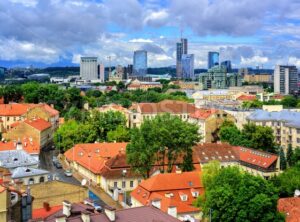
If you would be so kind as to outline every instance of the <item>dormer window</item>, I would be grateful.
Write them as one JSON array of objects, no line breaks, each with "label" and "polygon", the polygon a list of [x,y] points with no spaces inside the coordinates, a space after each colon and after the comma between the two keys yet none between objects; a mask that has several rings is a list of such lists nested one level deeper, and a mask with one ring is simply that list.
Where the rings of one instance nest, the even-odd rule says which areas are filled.
[{"label": "dormer window", "polygon": [[187,201],[188,198],[186,194],[180,194],[181,201]]},{"label": "dormer window", "polygon": [[193,197],[195,198],[199,196],[199,192],[197,191],[193,191],[191,192]]}]

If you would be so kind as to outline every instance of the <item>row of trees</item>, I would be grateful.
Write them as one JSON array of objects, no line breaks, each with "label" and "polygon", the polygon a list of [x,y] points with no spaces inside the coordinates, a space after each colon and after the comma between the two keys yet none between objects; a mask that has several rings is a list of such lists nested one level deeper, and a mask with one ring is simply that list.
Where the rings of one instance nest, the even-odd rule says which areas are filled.
[{"label": "row of trees", "polygon": [[265,126],[257,126],[253,123],[249,123],[244,125],[242,130],[238,129],[236,125],[232,122],[228,121],[224,121],[224,122],[220,128],[219,135],[221,141],[230,143],[231,145],[249,147],[249,148],[260,149],[270,152],[277,153],[277,150],[274,141],[274,137],[272,128]]},{"label": "row of trees", "polygon": [[208,165],[204,166],[202,176],[202,181],[205,188],[205,194],[199,197],[195,203],[196,206],[201,207],[206,217],[211,217],[211,221],[220,221],[227,222],[235,221],[252,222],[256,221],[275,222],[284,221],[284,216],[277,212],[278,189],[274,186],[272,182],[265,180],[261,178],[242,171],[237,167],[233,167],[221,168],[219,162],[215,161],[211,161]]},{"label": "row of trees", "polygon": [[300,99],[297,99],[295,96],[289,95],[287,96],[286,96],[280,101],[271,100],[269,101],[264,101],[264,102],[256,100],[252,101],[247,101],[243,102],[242,107],[245,108],[249,109],[250,108],[262,108],[263,105],[283,105],[284,108],[300,108]]}]

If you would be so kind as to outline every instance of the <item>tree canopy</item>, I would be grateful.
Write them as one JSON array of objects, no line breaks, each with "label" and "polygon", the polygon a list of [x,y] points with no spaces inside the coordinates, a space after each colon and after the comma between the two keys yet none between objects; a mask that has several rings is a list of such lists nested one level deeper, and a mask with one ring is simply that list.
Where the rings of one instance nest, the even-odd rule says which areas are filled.
[{"label": "tree canopy", "polygon": [[192,146],[196,144],[200,140],[200,136],[198,134],[198,128],[196,125],[183,121],[178,117],[166,114],[156,116],[154,119],[145,119],[140,128],[133,129],[131,136],[131,142],[129,143],[126,151],[128,163],[138,172],[142,174],[145,178],[149,177],[150,170],[155,162],[161,166],[161,172],[171,172],[175,164],[178,164],[179,159],[181,159],[180,166],[184,170],[193,170],[192,157]]},{"label": "tree canopy", "polygon": [[[201,200],[197,202],[198,206],[201,206],[204,213],[207,217],[211,214],[212,221],[218,221],[227,222],[235,221],[252,222],[263,221],[265,222],[284,221],[284,216],[277,212],[278,190],[274,187],[272,183],[263,179],[263,178],[254,176],[248,173],[240,171],[239,167],[229,167],[217,170],[214,162],[212,167],[207,167],[203,173],[203,181],[205,185],[205,197],[197,197]],[[207,177],[209,173],[214,172],[211,176]]]}]

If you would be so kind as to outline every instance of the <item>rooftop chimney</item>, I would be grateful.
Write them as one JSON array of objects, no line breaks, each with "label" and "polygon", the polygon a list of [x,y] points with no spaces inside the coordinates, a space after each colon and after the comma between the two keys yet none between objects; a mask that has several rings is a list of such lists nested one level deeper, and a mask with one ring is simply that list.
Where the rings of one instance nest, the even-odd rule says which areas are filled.
[{"label": "rooftop chimney", "polygon": [[21,141],[18,141],[16,145],[16,150],[23,150],[23,147]]},{"label": "rooftop chimney", "polygon": [[64,200],[63,203],[63,214],[68,217],[71,215],[71,203],[68,201]]},{"label": "rooftop chimney", "polygon": [[81,214],[81,218],[83,222],[90,222],[90,212],[86,211],[83,211]]},{"label": "rooftop chimney", "polygon": [[177,218],[177,207],[175,206],[169,206],[168,209],[167,213],[172,216],[176,218]]},{"label": "rooftop chimney", "polygon": [[116,209],[112,207],[108,206],[105,206],[105,210],[104,211],[106,215],[109,219],[111,222],[114,222],[116,217],[115,214]]}]

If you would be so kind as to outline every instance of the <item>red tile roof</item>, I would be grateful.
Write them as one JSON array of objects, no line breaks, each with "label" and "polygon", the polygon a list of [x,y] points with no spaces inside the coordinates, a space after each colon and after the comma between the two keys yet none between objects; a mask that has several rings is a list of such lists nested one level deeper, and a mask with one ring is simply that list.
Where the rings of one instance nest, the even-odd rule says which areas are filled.
[{"label": "red tile roof", "polygon": [[[39,154],[40,152],[40,144],[38,142],[34,141],[31,139],[27,137],[26,137],[21,140],[22,144],[22,147],[27,153],[32,154]],[[14,141],[9,141],[7,142],[0,142],[0,151],[15,150],[16,148],[16,142]]]},{"label": "red tile roof", "polygon": [[44,219],[54,213],[62,209],[62,205],[60,205],[56,206],[50,207],[50,209],[40,208],[41,209],[36,209],[32,210],[32,219],[37,219],[39,218]]},{"label": "red tile roof", "polygon": [[[192,205],[192,204],[196,198],[191,193],[197,191],[200,196],[204,193],[204,189],[201,180],[201,172],[186,172],[182,173],[173,173],[159,174],[141,182],[137,188],[130,193],[132,197],[143,205],[150,205],[153,200],[160,200],[161,208],[159,208],[163,211],[167,213],[168,207],[176,207],[178,213],[196,212],[200,210]],[[181,200],[181,195],[187,195],[187,200],[185,201]]]},{"label": "red tile roof", "polygon": [[51,128],[52,124],[47,121],[43,119],[39,118],[35,119],[27,119],[23,122],[25,123],[36,129],[40,131],[43,131],[49,128]]},{"label": "red tile roof", "polygon": [[23,104],[14,103],[10,104],[0,104],[0,116],[21,116],[25,114],[26,114],[29,109],[37,106],[39,104]]},{"label": "red tile roof", "polygon": [[278,200],[278,204],[277,207],[279,212],[285,213],[286,217],[286,222],[300,222],[300,197],[290,197],[288,198],[281,198]]},{"label": "red tile roof", "polygon": [[256,95],[242,95],[238,97],[237,100],[244,101],[252,101],[256,100]]},{"label": "red tile roof", "polygon": [[206,119],[216,113],[219,110],[213,109],[196,109],[196,111],[195,112],[190,114],[191,119],[192,118],[199,119]]},{"label": "red tile roof", "polygon": [[109,159],[126,150],[127,143],[94,143],[90,144],[77,144],[72,148],[65,152],[65,154],[64,154],[69,161],[73,161],[73,159],[79,164],[92,171],[94,173],[99,174],[104,166],[105,162]]},{"label": "red tile roof", "polygon": [[183,113],[191,113],[195,112],[196,107],[192,104],[187,103],[182,101],[169,100],[165,100],[158,103],[139,103],[138,106],[142,114],[143,113],[166,113],[164,112],[170,113],[174,113],[178,114]]}]

